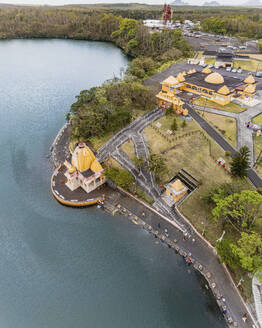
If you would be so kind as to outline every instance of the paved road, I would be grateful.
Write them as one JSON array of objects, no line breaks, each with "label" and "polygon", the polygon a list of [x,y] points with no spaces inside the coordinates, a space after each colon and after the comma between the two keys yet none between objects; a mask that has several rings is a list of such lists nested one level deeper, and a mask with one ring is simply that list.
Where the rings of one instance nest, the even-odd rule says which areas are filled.
[{"label": "paved road", "polygon": [[[241,319],[246,310],[233,284],[229,278],[223,267],[219,262],[217,257],[211,248],[200,238],[196,235],[194,243],[191,239],[184,241],[182,233],[156,213],[133,199],[128,197],[124,197],[117,192],[112,192],[109,196],[110,204],[119,203],[140,218],[153,227],[154,230],[158,230],[160,234],[164,234],[164,229],[168,228],[169,238],[172,240],[176,239],[178,245],[186,250],[186,251],[191,253],[193,258],[195,259],[211,272],[211,280],[215,282],[217,286],[217,289],[221,295],[225,298],[225,305],[227,306],[228,310],[234,321],[238,321],[238,328],[252,328],[252,321],[249,317],[247,321],[245,324]],[[145,216],[142,218],[142,212],[145,212]]]}]

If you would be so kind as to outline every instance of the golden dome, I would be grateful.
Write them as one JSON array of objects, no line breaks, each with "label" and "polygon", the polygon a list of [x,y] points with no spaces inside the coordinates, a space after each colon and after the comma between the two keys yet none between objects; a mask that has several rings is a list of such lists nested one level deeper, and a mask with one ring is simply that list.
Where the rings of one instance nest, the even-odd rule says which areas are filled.
[{"label": "golden dome", "polygon": [[168,78],[161,82],[163,83],[160,84],[164,84],[175,85],[179,83],[179,81],[173,76],[169,76]]},{"label": "golden dome", "polygon": [[256,90],[256,86],[251,84],[249,84],[244,90],[244,92],[252,94],[253,92],[254,94]]},{"label": "golden dome", "polygon": [[176,78],[179,82],[184,82],[185,80],[185,79],[182,73],[179,73]]},{"label": "golden dome", "polygon": [[202,71],[202,73],[207,74],[211,74],[212,72],[208,66],[206,66]]},{"label": "golden dome", "polygon": [[[84,148],[83,145],[78,145],[74,151],[72,157],[72,165],[76,167],[80,172],[87,171],[85,170],[91,169],[92,171],[92,164],[94,168],[98,168],[97,164],[94,164],[95,161],[97,161],[95,156],[91,150],[84,144]],[[97,162],[100,165],[101,169],[102,171],[102,169],[101,165]]]},{"label": "golden dome", "polygon": [[224,83],[224,79],[222,75],[216,72],[214,72],[210,74],[205,78],[205,82],[213,84],[220,84]]},{"label": "golden dome", "polygon": [[250,84],[254,84],[256,82],[253,76],[254,75],[249,75],[244,81],[244,83]]},{"label": "golden dome", "polygon": [[230,91],[226,85],[223,86],[217,91],[219,94],[226,95],[230,93]]},{"label": "golden dome", "polygon": [[94,172],[98,172],[102,170],[103,170],[103,169],[100,163],[95,159],[91,165],[91,170]]}]

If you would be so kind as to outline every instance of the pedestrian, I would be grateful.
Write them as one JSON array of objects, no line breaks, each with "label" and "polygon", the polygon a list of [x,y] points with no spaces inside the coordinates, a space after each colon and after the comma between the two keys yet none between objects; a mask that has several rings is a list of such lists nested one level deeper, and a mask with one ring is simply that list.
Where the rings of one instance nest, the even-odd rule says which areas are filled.
[{"label": "pedestrian", "polygon": [[159,222],[158,225],[159,230],[161,226]]},{"label": "pedestrian", "polygon": [[145,212],[143,210],[142,214],[143,218],[145,216]]},{"label": "pedestrian", "polygon": [[247,319],[247,313],[245,313],[242,318],[242,319],[245,323]]},{"label": "pedestrian", "polygon": [[192,240],[193,244],[195,241],[195,239],[193,237]]}]

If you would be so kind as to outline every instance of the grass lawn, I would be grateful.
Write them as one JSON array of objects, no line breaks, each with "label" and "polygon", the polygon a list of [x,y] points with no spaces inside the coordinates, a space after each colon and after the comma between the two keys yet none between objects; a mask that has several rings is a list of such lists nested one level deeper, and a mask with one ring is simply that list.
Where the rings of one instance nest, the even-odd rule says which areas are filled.
[{"label": "grass lawn", "polygon": [[[218,184],[231,181],[231,177],[223,168],[219,166],[209,154],[209,145],[205,138],[199,134],[182,138],[174,142],[171,142],[162,137],[151,127],[147,127],[144,132],[146,137],[147,142],[150,147],[152,152],[160,154],[167,160],[167,171],[161,177],[161,182],[164,183],[182,168],[186,169],[189,172],[202,183],[198,189],[182,204],[181,209],[183,213],[195,226],[200,231],[202,231],[204,227],[208,238],[212,243],[219,237],[223,230],[221,226],[206,219],[210,209],[200,200],[200,196],[204,191],[209,189],[216,184]],[[219,146],[211,141],[212,155],[216,158],[222,157],[226,159],[224,152]]]},{"label": "grass lawn", "polygon": [[205,58],[205,64],[209,65],[210,64],[214,65],[216,60],[215,58]]},{"label": "grass lawn", "polygon": [[253,121],[255,123],[262,126],[262,114],[260,114],[254,118]]},{"label": "grass lawn", "polygon": [[203,118],[207,120],[214,127],[235,147],[236,145],[236,122],[234,118],[226,117],[224,116],[211,113],[204,112],[200,112],[201,115],[202,113]]},{"label": "grass lawn", "polygon": [[242,107],[239,105],[232,102],[228,103],[230,104],[224,105],[225,106],[216,103],[208,99],[202,97],[196,98],[198,99],[193,100],[193,104],[206,107],[214,108],[222,111],[226,111],[234,113],[240,113],[246,110],[246,107]]},{"label": "grass lawn", "polygon": [[167,135],[167,130],[171,130],[171,126],[173,122],[174,118],[176,118],[178,128],[177,131],[174,132],[175,135],[179,135],[193,130],[199,129],[199,127],[197,123],[195,121],[187,122],[185,127],[182,127],[183,122],[184,121],[180,119],[179,116],[173,114],[166,116],[166,115],[162,117],[158,120],[152,123],[155,127],[158,122],[159,124],[160,122],[161,126],[158,130]]},{"label": "grass lawn", "polygon": [[197,60],[201,60],[203,53],[203,51],[198,51],[197,57],[196,58]]},{"label": "grass lawn", "polygon": [[248,56],[253,59],[255,59],[262,60],[262,54],[253,54],[241,53],[241,55]]},{"label": "grass lawn", "polygon": [[[259,137],[255,136],[254,137],[254,147],[255,157],[257,160],[257,156],[258,158],[260,152],[262,149],[262,138],[260,135]],[[257,164],[259,165],[256,165],[255,169],[260,176],[261,178],[262,176],[262,164]],[[260,156],[260,159],[262,159],[262,156]]]},{"label": "grass lawn", "polygon": [[[262,150],[262,138],[260,135],[259,137],[255,136],[254,139],[254,146],[255,158],[257,159],[261,150]],[[253,122],[262,126],[262,114],[261,114],[257,116],[253,119]],[[256,165],[255,170],[256,168],[257,173],[262,177],[262,164],[258,164],[260,165]],[[260,158],[262,159],[262,155]]]},{"label": "grass lawn", "polygon": [[121,149],[128,155],[131,160],[133,160],[136,156],[135,149],[132,141],[130,140],[126,142],[127,143],[122,144]]},{"label": "grass lawn", "polygon": [[262,68],[262,62],[261,62],[254,60],[245,61],[239,60],[234,60],[233,64],[234,68],[239,68],[239,67],[244,70],[252,71],[261,70]]}]

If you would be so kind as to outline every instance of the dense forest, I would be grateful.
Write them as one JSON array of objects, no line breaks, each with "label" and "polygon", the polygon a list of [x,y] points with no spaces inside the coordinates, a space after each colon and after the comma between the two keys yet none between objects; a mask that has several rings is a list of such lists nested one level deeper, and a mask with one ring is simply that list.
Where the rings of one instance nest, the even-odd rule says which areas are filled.
[{"label": "dense forest", "polygon": [[134,57],[139,56],[148,56],[159,60],[161,56],[171,49],[177,48],[180,52],[180,55],[187,56],[191,48],[180,32],[166,31],[160,34],[156,33],[151,34],[143,25],[140,21],[98,11],[77,9],[62,9],[46,7],[32,8],[27,8],[19,7],[17,8],[4,8],[0,9],[0,38],[66,38],[92,40],[111,41],[123,49],[125,53]]},{"label": "dense forest", "polygon": [[131,81],[120,81],[116,79],[114,80],[105,82],[101,87],[94,87],[88,90],[84,90],[77,96],[77,100],[71,107],[71,109],[67,116],[67,120],[70,120],[73,128],[71,141],[78,140],[88,141],[92,137],[96,137],[100,138],[110,132],[114,132],[122,128],[129,123],[130,123],[135,110],[141,110],[143,111],[153,109],[155,105],[155,98],[148,88],[144,86],[139,82]]}]

